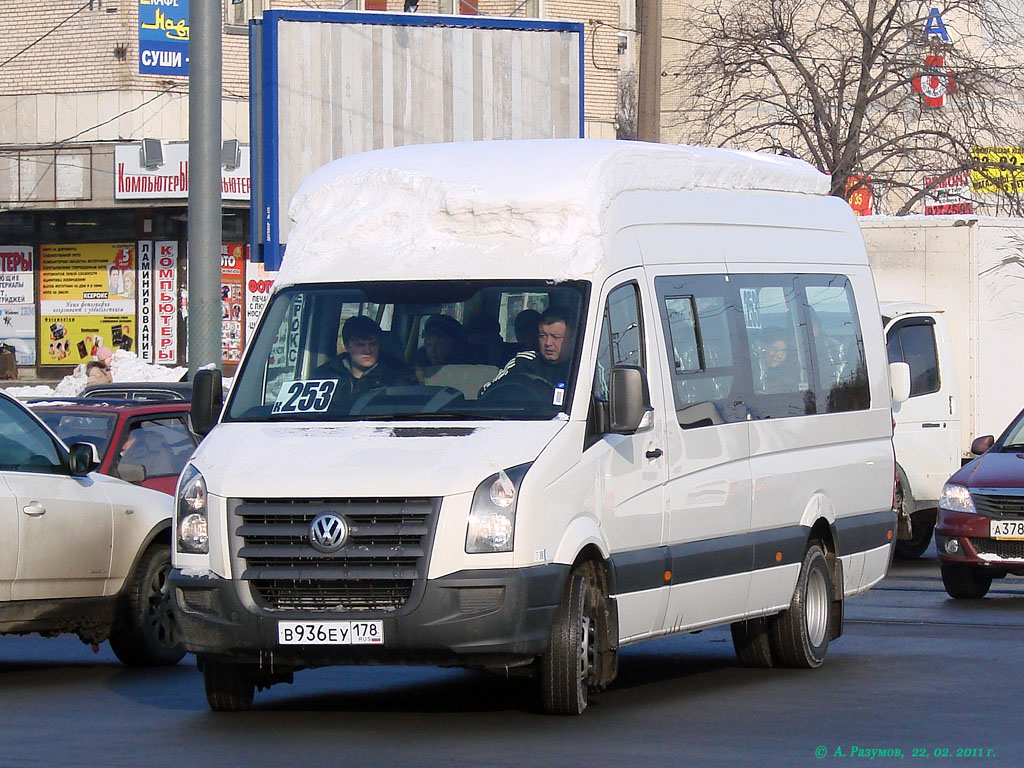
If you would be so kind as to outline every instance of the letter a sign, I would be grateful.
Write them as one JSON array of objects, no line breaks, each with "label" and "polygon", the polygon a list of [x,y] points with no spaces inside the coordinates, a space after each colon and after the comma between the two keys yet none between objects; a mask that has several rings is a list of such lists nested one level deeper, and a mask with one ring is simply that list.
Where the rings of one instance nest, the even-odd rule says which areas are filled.
[{"label": "letter a sign", "polygon": [[923,36],[927,41],[937,36],[943,43],[950,43],[951,40],[938,8],[931,8],[924,25]]}]

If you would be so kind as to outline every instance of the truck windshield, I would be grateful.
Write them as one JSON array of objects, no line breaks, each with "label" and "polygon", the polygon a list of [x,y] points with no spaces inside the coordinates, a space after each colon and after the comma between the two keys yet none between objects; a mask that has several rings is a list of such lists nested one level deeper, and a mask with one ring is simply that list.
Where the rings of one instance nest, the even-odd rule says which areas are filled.
[{"label": "truck windshield", "polygon": [[589,288],[586,282],[521,281],[394,281],[370,283],[299,285],[281,290],[269,304],[231,393],[224,421],[324,421],[438,419],[550,419],[568,410],[576,373]]}]

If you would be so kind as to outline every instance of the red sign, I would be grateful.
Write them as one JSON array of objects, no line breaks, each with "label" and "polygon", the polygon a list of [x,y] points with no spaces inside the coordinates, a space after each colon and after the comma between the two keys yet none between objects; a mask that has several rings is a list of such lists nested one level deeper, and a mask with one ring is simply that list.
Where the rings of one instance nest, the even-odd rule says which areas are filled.
[{"label": "red sign", "polygon": [[864,175],[849,175],[846,181],[846,199],[857,216],[872,216],[872,194],[870,176]]},{"label": "red sign", "polygon": [[969,200],[970,182],[970,175],[968,170],[945,177],[935,176],[924,176],[924,185],[928,191],[924,201],[924,215],[947,215],[974,214],[973,202]]},{"label": "red sign", "polygon": [[936,54],[927,56],[925,61],[926,71],[915,75],[912,82],[914,92],[922,94],[925,106],[936,108],[943,106],[945,95],[956,91],[956,82],[954,74],[950,71],[942,69],[944,60],[942,55]]}]

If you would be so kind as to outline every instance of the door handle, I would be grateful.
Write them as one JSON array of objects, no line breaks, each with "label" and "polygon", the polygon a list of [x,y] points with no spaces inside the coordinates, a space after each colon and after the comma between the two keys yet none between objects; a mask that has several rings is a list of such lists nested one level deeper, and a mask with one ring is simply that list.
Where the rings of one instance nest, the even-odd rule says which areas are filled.
[{"label": "door handle", "polygon": [[922,424],[922,428],[939,428],[941,427],[940,423],[932,423],[928,422],[930,423],[924,423]]},{"label": "door handle", "polygon": [[46,511],[45,507],[37,502],[31,502],[23,508],[23,512],[28,515],[34,517],[43,515]]},{"label": "door handle", "polygon": [[661,457],[663,453],[662,449],[658,448],[653,449],[649,450],[645,453],[647,459],[655,459]]}]

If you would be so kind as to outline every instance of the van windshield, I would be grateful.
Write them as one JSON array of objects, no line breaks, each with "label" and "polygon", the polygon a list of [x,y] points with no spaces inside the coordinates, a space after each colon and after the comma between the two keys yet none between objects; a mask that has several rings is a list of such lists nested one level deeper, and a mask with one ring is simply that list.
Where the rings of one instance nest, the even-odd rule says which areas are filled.
[{"label": "van windshield", "polygon": [[438,419],[550,419],[569,409],[581,343],[580,318],[585,317],[590,284],[583,282],[493,281],[424,281],[302,285],[285,288],[271,300],[232,389],[224,421],[318,421]]}]

